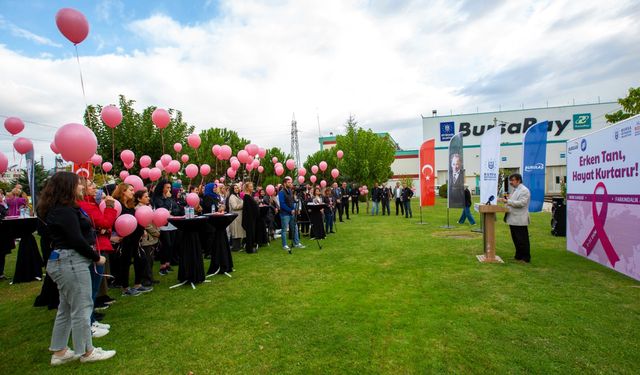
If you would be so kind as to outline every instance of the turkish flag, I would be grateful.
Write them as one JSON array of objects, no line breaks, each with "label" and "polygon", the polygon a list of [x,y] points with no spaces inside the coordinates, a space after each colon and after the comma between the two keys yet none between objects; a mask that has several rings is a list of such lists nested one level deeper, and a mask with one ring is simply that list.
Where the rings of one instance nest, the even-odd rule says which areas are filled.
[{"label": "turkish flag", "polygon": [[91,179],[93,178],[93,166],[90,161],[82,164],[74,163],[73,170],[73,172],[77,174],[86,178]]},{"label": "turkish flag", "polygon": [[429,139],[421,145],[419,154],[420,158],[420,181],[421,191],[420,202],[421,206],[433,206],[435,202],[435,139]]}]

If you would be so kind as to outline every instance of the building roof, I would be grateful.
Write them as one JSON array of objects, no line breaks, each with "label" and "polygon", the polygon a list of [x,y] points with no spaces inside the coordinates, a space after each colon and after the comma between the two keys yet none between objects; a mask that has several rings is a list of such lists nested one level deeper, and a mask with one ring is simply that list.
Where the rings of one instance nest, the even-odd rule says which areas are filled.
[{"label": "building roof", "polygon": [[432,116],[427,116],[421,115],[421,119],[430,118],[438,118],[447,117],[464,116],[482,114],[496,113],[513,112],[519,111],[538,110],[560,108],[574,107],[591,105],[608,104],[617,104],[617,101],[609,101],[607,102],[591,103],[556,106],[539,107],[514,109],[508,110],[491,111],[483,112],[473,112],[454,114],[447,114]]}]

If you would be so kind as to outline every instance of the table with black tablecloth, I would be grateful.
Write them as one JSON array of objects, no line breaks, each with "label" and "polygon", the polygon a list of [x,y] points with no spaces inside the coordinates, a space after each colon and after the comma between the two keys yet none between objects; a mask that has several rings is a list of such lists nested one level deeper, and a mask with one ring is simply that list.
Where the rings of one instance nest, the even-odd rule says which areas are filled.
[{"label": "table with black tablecloth", "polygon": [[194,284],[201,283],[205,280],[204,263],[200,238],[200,232],[205,231],[208,219],[205,215],[192,218],[176,217],[171,217],[167,220],[182,232],[182,238],[179,245],[180,258],[179,262],[178,279],[181,283],[174,286],[183,285],[190,282],[195,289]]},{"label": "table with black tablecloth", "polygon": [[0,221],[0,230],[4,235],[8,235],[14,238],[20,238],[15,272],[12,283],[31,282],[29,281],[41,280],[43,262],[38,247],[37,243],[33,235],[37,228],[37,217],[17,218],[8,217]]},{"label": "table with black tablecloth", "polygon": [[318,204],[311,203],[306,204],[309,215],[311,225],[310,232],[310,237],[317,240],[326,238],[326,234],[324,228],[324,220],[323,209],[327,207],[327,205],[323,203],[316,203]]},{"label": "table with black tablecloth", "polygon": [[233,263],[229,241],[226,229],[239,214],[233,213],[229,213],[223,214],[215,213],[213,214],[205,214],[204,216],[208,218],[208,223],[215,227],[215,232],[214,236],[212,253],[210,266],[207,272],[208,277],[218,274],[228,274],[233,271]]}]

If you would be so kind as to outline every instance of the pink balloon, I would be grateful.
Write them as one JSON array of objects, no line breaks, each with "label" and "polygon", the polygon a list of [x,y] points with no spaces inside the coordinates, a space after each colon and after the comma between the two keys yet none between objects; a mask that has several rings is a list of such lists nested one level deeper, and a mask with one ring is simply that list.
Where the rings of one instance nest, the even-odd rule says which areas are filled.
[{"label": "pink balloon", "polygon": [[249,154],[252,158],[258,155],[259,149],[259,148],[257,145],[253,144],[248,144],[245,148]]},{"label": "pink balloon", "polygon": [[[116,200],[114,202],[114,208],[116,211],[116,216],[120,216],[120,215],[122,211],[122,206],[120,202]],[[103,214],[106,208],[106,203],[103,199],[103,201],[100,202],[99,208]]]},{"label": "pink balloon", "polygon": [[189,206],[193,207],[197,206],[200,202],[200,198],[199,198],[198,194],[194,193],[188,193],[186,197],[186,201]]},{"label": "pink balloon", "polygon": [[137,221],[140,226],[145,227],[152,223],[154,215],[152,208],[148,206],[140,206],[135,209],[135,217]]},{"label": "pink balloon", "polygon": [[133,186],[135,192],[146,189],[145,188],[144,183],[140,177],[136,175],[128,175],[124,180],[124,182]]},{"label": "pink balloon", "polygon": [[337,153],[337,157],[338,159],[342,159],[343,155],[344,157],[344,152],[342,150],[338,150]]},{"label": "pink balloon", "polygon": [[97,154],[96,154],[91,157],[91,162],[94,166],[98,166],[101,165],[103,160],[101,156]]},{"label": "pink balloon", "polygon": [[236,170],[232,169],[234,168],[229,167],[226,172],[228,177],[232,179],[234,179],[236,176]]},{"label": "pink balloon", "polygon": [[13,143],[13,145],[16,151],[20,154],[25,154],[30,151],[33,150],[33,145],[32,141],[26,138],[22,137],[16,139]]},{"label": "pink balloon", "polygon": [[266,188],[266,192],[269,196],[273,196],[275,193],[275,189],[273,185],[269,184]]},{"label": "pink balloon", "polygon": [[302,167],[298,169],[298,175],[301,176],[305,176],[306,174],[306,169],[303,167]]},{"label": "pink balloon", "polygon": [[237,155],[238,158],[240,162],[245,163],[251,162],[251,158],[246,150],[240,150]]},{"label": "pink balloon", "polygon": [[320,184],[322,188],[326,187],[326,183],[327,184],[325,180],[322,180],[320,183]]},{"label": "pink balloon", "polygon": [[0,152],[0,174],[5,173],[8,168],[8,164],[9,162],[7,157],[4,153]]},{"label": "pink balloon", "polygon": [[226,160],[230,158],[232,154],[232,150],[230,146],[226,145],[222,145],[220,151],[220,155],[221,155],[223,160]]},{"label": "pink balloon", "polygon": [[314,175],[315,174],[318,172],[318,166],[314,165],[311,167],[311,171]]},{"label": "pink balloon", "polygon": [[123,150],[120,155],[120,157],[123,163],[126,164],[132,164],[135,158],[135,154],[130,150]]},{"label": "pink balloon", "polygon": [[278,162],[278,158],[274,156],[272,159],[272,163],[274,164]]},{"label": "pink balloon", "polygon": [[161,160],[157,160],[155,164],[156,168],[160,169],[162,171],[164,170],[164,166]]},{"label": "pink balloon", "polygon": [[181,161],[184,163],[187,163],[189,160],[189,155],[185,154],[184,153],[181,157]]},{"label": "pink balloon", "polygon": [[89,25],[85,16],[80,12],[71,8],[62,8],[57,13],[55,17],[56,24],[60,32],[71,42],[76,45],[82,42],[87,36],[89,32]]},{"label": "pink balloon", "polygon": [[141,168],[139,173],[141,178],[146,179],[150,178],[149,177],[149,175],[150,169],[148,167],[145,167]]},{"label": "pink balloon", "polygon": [[54,154],[59,154],[59,151],[57,147],[54,142],[51,142],[50,144],[50,148],[53,153],[54,151]]},{"label": "pink balloon", "polygon": [[215,144],[212,148],[212,154],[217,157],[219,155],[221,147],[217,144]]},{"label": "pink balloon", "polygon": [[176,174],[181,168],[181,164],[176,160],[173,160],[171,161],[170,161],[166,168],[167,172]]},{"label": "pink balloon", "polygon": [[149,178],[151,181],[155,181],[161,178],[162,172],[159,168],[155,167],[157,168],[151,168],[149,171]]},{"label": "pink balloon", "polygon": [[281,164],[283,163],[278,163],[280,162],[276,163],[274,166],[274,169],[281,168],[285,169],[283,168],[285,167]]},{"label": "pink balloon", "polygon": [[181,152],[182,150],[182,146],[183,148],[182,144],[178,143],[175,143],[173,146],[174,151],[177,153]]},{"label": "pink balloon", "polygon": [[325,172],[328,166],[326,162],[325,161],[321,161],[319,164],[319,166],[320,170],[324,172],[324,170]]},{"label": "pink balloon", "polygon": [[295,161],[291,159],[288,159],[285,164],[286,164],[287,169],[292,170],[295,168]]},{"label": "pink balloon", "polygon": [[303,176],[298,176],[298,180],[299,184],[303,184],[305,180],[305,177]]},{"label": "pink balloon", "polygon": [[333,179],[337,179],[339,175],[339,170],[335,168],[331,170],[331,177],[332,175]]},{"label": "pink balloon", "polygon": [[120,179],[124,181],[129,175],[129,172],[127,171],[121,171],[119,174]]},{"label": "pink balloon", "polygon": [[276,167],[275,170],[275,172],[277,176],[281,176],[284,172],[284,168],[280,167]]},{"label": "pink balloon", "polygon": [[264,158],[266,155],[266,149],[261,147],[259,147],[258,151],[258,155],[260,158]]},{"label": "pink balloon", "polygon": [[144,156],[140,157],[139,163],[141,167],[148,167],[150,164],[151,166],[152,161],[151,157],[147,155],[142,155]]},{"label": "pink balloon", "polygon": [[259,173],[263,173],[264,171],[264,167],[260,165],[257,169]]},{"label": "pink balloon", "polygon": [[223,175],[221,178],[220,176],[219,182],[224,182],[225,181],[225,177]]},{"label": "pink balloon", "polygon": [[188,177],[192,179],[196,177],[198,174],[198,167],[194,164],[190,164],[185,168],[185,172]]},{"label": "pink balloon", "polygon": [[239,169],[239,168],[241,164],[238,160],[232,160],[230,164],[232,169],[236,170]]},{"label": "pink balloon", "polygon": [[200,174],[203,176],[207,176],[211,171],[211,167],[207,164],[204,164],[200,166]]},{"label": "pink balloon", "polygon": [[124,165],[127,170],[133,168],[134,164],[134,162],[132,162]]},{"label": "pink balloon", "polygon": [[164,167],[166,167],[172,159],[172,157],[168,154],[163,154],[160,159],[163,166]]},{"label": "pink balloon", "polygon": [[156,108],[152,114],[152,121],[158,129],[163,129],[167,127],[170,121],[170,117],[168,113],[165,109],[160,108]]},{"label": "pink balloon", "polygon": [[189,146],[195,149],[199,148],[199,147],[201,144],[201,139],[199,135],[195,134],[190,134],[187,139]]},{"label": "pink balloon", "polygon": [[54,142],[60,151],[62,157],[66,160],[81,164],[90,159],[97,151],[97,140],[95,135],[90,129],[83,125],[74,123],[70,123],[63,126],[56,131]]},{"label": "pink balloon", "polygon": [[114,128],[118,126],[122,121],[123,116],[119,108],[114,105],[108,105],[102,108],[101,115],[102,119],[105,124],[110,128]]},{"label": "pink balloon", "polygon": [[313,183],[315,183],[317,181],[317,177],[315,175],[311,175],[310,177],[310,181]]},{"label": "pink balloon", "polygon": [[111,163],[109,162],[105,162],[102,164],[102,168],[105,173],[107,173],[111,171],[113,167]]},{"label": "pink balloon", "polygon": [[161,227],[167,225],[169,216],[170,216],[170,212],[165,208],[162,207],[157,209],[153,212],[153,224],[157,226],[157,227]]},{"label": "pink balloon", "polygon": [[248,171],[252,171],[254,169],[253,164],[254,163],[247,163],[245,166],[246,170]]},{"label": "pink balloon", "polygon": [[9,117],[4,121],[4,125],[7,131],[14,136],[18,134],[23,130],[24,130],[25,126],[23,122],[20,118],[16,117]]},{"label": "pink balloon", "polygon": [[138,224],[136,219],[133,215],[127,214],[123,214],[118,217],[115,222],[115,229],[119,236],[124,237],[129,235],[134,232]]},{"label": "pink balloon", "polygon": [[253,169],[257,169],[258,166],[260,166],[260,161],[257,159],[255,159],[252,161],[252,165]]}]

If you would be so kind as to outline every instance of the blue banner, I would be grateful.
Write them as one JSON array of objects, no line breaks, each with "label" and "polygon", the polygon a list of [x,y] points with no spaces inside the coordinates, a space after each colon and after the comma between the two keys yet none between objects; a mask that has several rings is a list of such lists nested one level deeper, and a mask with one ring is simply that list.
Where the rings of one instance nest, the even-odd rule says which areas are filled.
[{"label": "blue banner", "polygon": [[548,129],[548,122],[544,121],[536,124],[528,128],[524,136],[523,149],[523,166],[522,170],[523,184],[530,190],[531,196],[529,207],[529,212],[538,212],[542,210],[544,200],[545,188],[546,162],[547,135]]}]

